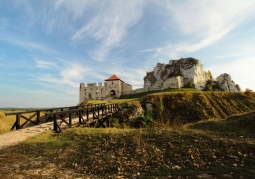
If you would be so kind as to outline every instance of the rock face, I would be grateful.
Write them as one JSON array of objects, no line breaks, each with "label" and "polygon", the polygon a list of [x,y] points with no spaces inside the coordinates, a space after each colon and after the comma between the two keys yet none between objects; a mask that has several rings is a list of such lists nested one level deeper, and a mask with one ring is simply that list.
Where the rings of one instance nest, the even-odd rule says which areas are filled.
[{"label": "rock face", "polygon": [[223,91],[236,92],[240,92],[241,90],[240,86],[238,84],[234,84],[236,83],[232,80],[230,75],[225,73],[223,74],[221,74],[217,79],[216,83]]},{"label": "rock face", "polygon": [[188,84],[189,83],[193,84],[196,89],[203,89],[205,86],[206,82],[209,78],[207,74],[204,70],[202,65],[199,60],[191,57],[187,58],[182,58],[178,60],[171,60],[170,59],[169,64],[165,64],[157,63],[157,66],[151,72],[147,72],[147,74],[144,78],[144,88],[148,87],[153,88],[157,88],[161,87],[161,89],[174,88],[179,88],[184,86]]}]

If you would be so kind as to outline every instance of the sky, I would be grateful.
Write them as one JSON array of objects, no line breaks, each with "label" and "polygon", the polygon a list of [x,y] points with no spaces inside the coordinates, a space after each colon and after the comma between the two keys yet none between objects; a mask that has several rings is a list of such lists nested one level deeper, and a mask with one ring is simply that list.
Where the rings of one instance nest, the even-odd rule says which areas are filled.
[{"label": "sky", "polygon": [[180,1],[172,0],[74,0],[36,0],[0,0],[0,108],[9,107],[60,107],[76,105],[79,103],[79,86],[81,82],[88,83],[98,83],[115,74],[124,81],[132,85],[134,89],[143,87],[143,79],[147,71],[152,71],[158,62],[168,64],[169,60],[190,57],[198,58],[203,65],[205,71],[210,70],[214,78],[224,73],[228,73],[237,84],[244,90],[248,88],[255,91],[255,1],[251,0],[184,0]]}]

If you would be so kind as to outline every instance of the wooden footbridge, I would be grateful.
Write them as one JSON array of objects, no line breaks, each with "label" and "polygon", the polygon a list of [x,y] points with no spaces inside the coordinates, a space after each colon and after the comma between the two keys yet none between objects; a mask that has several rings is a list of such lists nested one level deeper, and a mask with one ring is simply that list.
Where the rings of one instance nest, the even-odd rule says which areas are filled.
[{"label": "wooden footbridge", "polygon": [[[6,115],[16,115],[16,119],[11,129],[12,130],[16,129],[17,130],[24,128],[27,124],[32,125],[38,125],[43,123],[52,122],[53,120],[53,130],[58,133],[62,131],[63,128],[70,127],[74,125],[83,125],[91,127],[110,127],[110,120],[113,114],[119,111],[119,103],[113,104],[104,104],[88,105],[83,107],[75,106],[56,108],[52,108],[36,110],[20,112],[16,112],[6,113]],[[73,124],[73,120],[78,118],[78,123]]]}]

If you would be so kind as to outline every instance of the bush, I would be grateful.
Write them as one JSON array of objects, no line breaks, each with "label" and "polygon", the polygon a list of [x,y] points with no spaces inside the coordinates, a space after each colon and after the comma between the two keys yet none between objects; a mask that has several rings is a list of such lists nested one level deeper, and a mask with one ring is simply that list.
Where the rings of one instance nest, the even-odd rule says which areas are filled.
[{"label": "bush", "polygon": [[[137,123],[142,125],[143,127],[153,124],[154,120],[153,113],[152,111],[143,111],[143,114],[139,117],[137,119]],[[139,127],[141,126],[136,126]]]},{"label": "bush", "polygon": [[207,84],[204,89],[204,91],[212,91],[213,89],[212,90],[212,85],[211,84]]},{"label": "bush", "polygon": [[252,98],[253,94],[253,91],[247,88],[246,89],[244,93],[247,97]]},{"label": "bush", "polygon": [[185,86],[185,88],[194,88],[194,84],[192,82],[188,82]]}]

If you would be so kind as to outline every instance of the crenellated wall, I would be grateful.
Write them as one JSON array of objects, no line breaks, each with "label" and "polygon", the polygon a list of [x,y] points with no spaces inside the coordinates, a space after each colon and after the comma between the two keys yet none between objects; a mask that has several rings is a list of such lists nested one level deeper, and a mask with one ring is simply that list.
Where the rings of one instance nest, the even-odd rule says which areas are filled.
[{"label": "crenellated wall", "polygon": [[121,80],[113,80],[111,81],[105,81],[103,85],[100,81],[100,83],[90,83],[84,84],[86,83],[80,83],[80,94],[79,103],[81,103],[85,101],[90,99],[99,100],[103,100],[109,97],[115,97],[119,98],[122,95],[126,94],[130,94],[132,90],[132,86],[126,83]]}]

